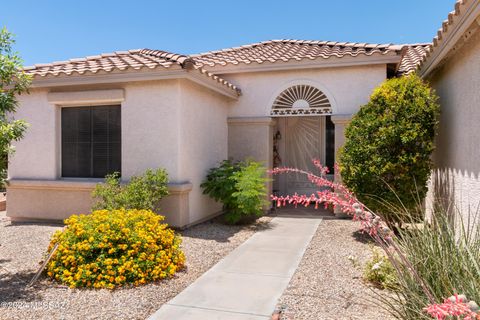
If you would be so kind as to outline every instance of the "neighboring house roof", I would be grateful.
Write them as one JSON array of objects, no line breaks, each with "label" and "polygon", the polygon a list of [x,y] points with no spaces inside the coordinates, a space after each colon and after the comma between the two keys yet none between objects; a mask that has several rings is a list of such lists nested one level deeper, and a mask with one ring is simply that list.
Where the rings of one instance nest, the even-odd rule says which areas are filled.
[{"label": "neighboring house roof", "polygon": [[114,71],[139,70],[144,70],[160,68],[168,69],[179,68],[189,70],[196,70],[201,75],[233,91],[237,96],[241,94],[241,90],[231,83],[203,69],[199,66],[194,64],[193,60],[187,56],[158,50],[142,49],[121,51],[82,58],[73,59],[45,64],[37,64],[33,66],[23,68],[27,73],[32,75],[36,78],[52,77],[57,77],[63,75],[84,75],[100,73],[110,73]]},{"label": "neighboring house roof", "polygon": [[429,49],[419,63],[419,72],[421,76],[426,76],[448,58],[451,53],[455,51],[467,41],[476,31],[480,30],[480,0],[460,0],[455,3],[453,11],[449,13],[447,19],[442,24],[436,35],[433,39],[433,45],[430,51]]},{"label": "neighboring house roof", "polygon": [[384,55],[390,52],[401,53],[402,45],[339,42],[323,41],[289,40],[271,40],[232,48],[192,55],[191,56],[199,65],[212,67],[218,65],[224,66],[229,65],[248,64],[269,62],[273,63],[278,62],[299,61],[306,59],[313,60],[321,58],[326,59],[333,57],[355,56],[363,55],[367,56],[378,55]]}]

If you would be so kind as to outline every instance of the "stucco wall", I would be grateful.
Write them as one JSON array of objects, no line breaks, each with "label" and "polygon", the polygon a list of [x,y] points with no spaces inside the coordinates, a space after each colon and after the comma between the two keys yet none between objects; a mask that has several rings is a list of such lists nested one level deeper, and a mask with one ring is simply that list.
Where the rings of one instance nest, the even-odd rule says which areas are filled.
[{"label": "stucco wall", "polygon": [[223,77],[240,87],[245,94],[237,102],[231,103],[235,106],[229,110],[229,117],[245,117],[268,116],[274,99],[284,90],[294,84],[310,84],[317,87],[326,94],[334,108],[334,114],[351,114],[356,112],[362,104],[368,102],[369,97],[375,87],[386,79],[386,65],[371,65],[365,66],[308,69],[301,70],[263,72],[255,73],[224,74]]},{"label": "stucco wall", "polygon": [[433,77],[429,79],[440,98],[441,112],[439,132],[436,143],[437,148],[434,154],[434,160],[437,168],[433,174],[427,205],[430,209],[433,197],[439,197],[451,206],[453,210],[460,212],[465,218],[468,212],[476,212],[480,202],[480,150],[478,140],[480,136],[480,76],[480,31],[470,39],[439,69],[434,72]]},{"label": "stucco wall", "polygon": [[162,167],[167,170],[171,182],[178,182],[184,179],[181,175],[178,161],[180,140],[179,135],[181,129],[178,125],[180,113],[180,85],[178,80],[152,82],[134,83],[125,85],[125,100],[122,104],[122,178],[127,180],[133,175],[142,174],[146,169]]},{"label": "stucco wall", "polygon": [[178,125],[179,131],[180,150],[179,163],[181,180],[189,180],[192,184],[192,190],[189,196],[190,214],[190,219],[192,223],[196,222],[221,211],[222,206],[207,196],[202,194],[200,184],[204,181],[207,171],[228,157],[227,140],[228,129],[227,124],[227,99],[192,82],[182,81],[181,86],[181,107]]},{"label": "stucco wall", "polygon": [[58,142],[56,137],[57,121],[59,124],[59,115],[55,107],[50,104],[47,99],[48,90],[36,89],[32,89],[28,95],[24,94],[19,97],[19,107],[15,117],[17,119],[24,119],[29,123],[29,127],[22,140],[13,143],[15,150],[14,155],[10,157],[8,172],[9,178],[24,179],[32,178],[37,179],[54,179],[58,176],[57,159]]},{"label": "stucco wall", "polygon": [[[170,212],[163,212],[168,220],[177,222],[180,226],[193,223],[221,210],[221,206],[202,194],[199,185],[203,181],[206,171],[220,161],[227,158],[227,114],[226,99],[214,92],[186,80],[164,80],[162,81],[138,82],[117,85],[94,87],[69,87],[61,90],[68,99],[69,95],[87,97],[90,95],[85,90],[100,89],[106,91],[103,95],[108,96],[108,89],[124,89],[124,99],[121,103],[122,113],[122,180],[128,181],[131,176],[143,173],[146,169],[162,167],[166,169],[175,194],[162,206]],[[16,118],[25,119],[30,125],[24,139],[15,143],[16,153],[10,158],[9,179],[21,183],[12,183],[8,205],[8,215],[15,218],[26,218],[63,219],[73,213],[86,212],[90,207],[89,191],[85,187],[80,190],[76,185],[88,183],[92,184],[93,179],[61,179],[60,106],[48,101],[48,89],[33,89],[30,95],[20,96],[20,105]],[[71,105],[81,106],[91,104],[79,102]]]},{"label": "stucco wall", "polygon": [[[121,103],[122,121],[122,179],[127,180],[133,175],[141,173],[148,168],[166,167],[173,183],[180,178],[179,168],[177,159],[179,151],[179,126],[177,125],[180,106],[180,89],[178,80],[163,81],[134,83],[115,86],[125,90],[125,100]],[[20,141],[14,143],[16,151],[12,157],[9,167],[9,179],[60,179],[61,168],[60,145],[60,106],[53,105],[47,99],[48,90],[32,90],[29,95],[23,95],[19,97],[20,105],[15,117],[19,119],[25,119],[30,125],[24,138]],[[80,91],[84,89],[80,87],[70,91]]]}]

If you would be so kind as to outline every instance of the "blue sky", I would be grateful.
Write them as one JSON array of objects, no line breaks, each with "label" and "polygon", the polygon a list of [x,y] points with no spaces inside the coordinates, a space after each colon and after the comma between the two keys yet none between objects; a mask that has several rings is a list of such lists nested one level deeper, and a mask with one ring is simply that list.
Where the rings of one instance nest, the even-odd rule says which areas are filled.
[{"label": "blue sky", "polygon": [[151,48],[187,54],[219,49],[272,39],[296,39],[388,43],[407,43],[431,41],[442,22],[453,9],[454,0],[381,0],[305,1],[301,0],[251,1],[206,0],[192,1],[161,1],[85,0],[79,1],[31,0],[2,1],[0,15],[0,26],[5,26],[16,35],[16,47],[27,65],[62,60],[113,51],[141,48]]}]

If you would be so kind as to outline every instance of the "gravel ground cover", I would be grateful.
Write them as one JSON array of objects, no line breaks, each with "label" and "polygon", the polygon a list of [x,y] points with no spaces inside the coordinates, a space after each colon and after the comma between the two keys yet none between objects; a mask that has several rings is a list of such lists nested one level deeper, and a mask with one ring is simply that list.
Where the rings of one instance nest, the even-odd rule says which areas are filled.
[{"label": "gravel ground cover", "polygon": [[17,223],[11,223],[5,216],[5,212],[0,212],[0,319],[144,319],[156,311],[163,304],[175,296],[231,251],[242,243],[259,229],[268,228],[269,217],[263,217],[251,226],[229,226],[216,222],[207,222],[182,231],[183,241],[182,246],[187,258],[187,269],[178,273],[174,278],[153,284],[110,291],[105,289],[99,290],[74,290],[57,285],[42,277],[34,287],[26,289],[26,284],[33,276],[38,267],[52,234],[62,226],[56,225]]},{"label": "gravel ground cover", "polygon": [[354,257],[362,267],[371,255],[368,236],[358,233],[358,223],[348,220],[331,219],[325,218],[321,223],[310,243],[299,266],[279,302],[279,305],[287,308],[284,318],[308,320],[313,319],[360,319],[365,320],[394,319],[380,308],[378,302],[374,301],[374,291],[383,294],[389,293],[372,288],[362,281],[362,270],[354,266],[349,257]]}]

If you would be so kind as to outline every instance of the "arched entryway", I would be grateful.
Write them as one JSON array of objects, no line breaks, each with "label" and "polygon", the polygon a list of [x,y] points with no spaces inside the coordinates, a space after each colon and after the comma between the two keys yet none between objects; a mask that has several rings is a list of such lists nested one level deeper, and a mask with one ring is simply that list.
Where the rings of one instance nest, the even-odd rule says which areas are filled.
[{"label": "arched entryway", "polygon": [[[330,168],[332,175],[335,158],[334,124],[331,120],[332,107],[328,98],[322,91],[314,86],[305,84],[299,84],[287,88],[278,95],[272,105],[270,115],[276,119],[273,140],[273,167],[284,166],[297,168],[315,172],[316,169],[311,159],[318,159]],[[276,176],[273,185],[273,192],[281,195],[297,193],[302,194],[311,194],[317,190],[308,180],[304,174],[289,174]]]}]

